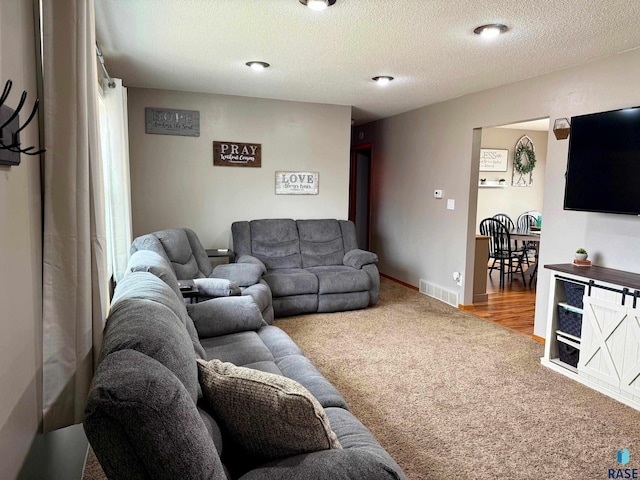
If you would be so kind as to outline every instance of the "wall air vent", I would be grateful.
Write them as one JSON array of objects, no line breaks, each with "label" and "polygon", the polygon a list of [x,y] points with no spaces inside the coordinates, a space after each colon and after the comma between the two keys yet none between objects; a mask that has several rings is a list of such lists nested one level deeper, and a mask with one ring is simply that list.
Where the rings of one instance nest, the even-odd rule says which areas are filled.
[{"label": "wall air vent", "polygon": [[446,289],[425,280],[421,279],[419,281],[419,292],[431,297],[448,304],[458,309],[459,304],[458,297],[458,293],[454,291]]}]

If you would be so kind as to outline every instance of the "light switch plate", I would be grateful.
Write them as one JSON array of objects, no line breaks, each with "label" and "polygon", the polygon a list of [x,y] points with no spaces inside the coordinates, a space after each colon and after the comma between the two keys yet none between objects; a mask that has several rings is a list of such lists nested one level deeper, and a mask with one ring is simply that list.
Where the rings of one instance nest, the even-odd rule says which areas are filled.
[{"label": "light switch plate", "polygon": [[452,210],[456,209],[455,208],[455,200],[453,199],[447,199],[447,209]]}]

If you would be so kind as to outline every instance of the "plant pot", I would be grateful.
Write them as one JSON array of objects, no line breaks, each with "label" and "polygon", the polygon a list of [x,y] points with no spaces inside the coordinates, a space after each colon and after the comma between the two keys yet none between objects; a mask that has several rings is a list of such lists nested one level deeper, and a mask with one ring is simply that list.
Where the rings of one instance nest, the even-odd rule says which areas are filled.
[{"label": "plant pot", "polygon": [[586,260],[588,256],[588,254],[586,253],[576,253],[575,255],[575,259],[580,260]]}]

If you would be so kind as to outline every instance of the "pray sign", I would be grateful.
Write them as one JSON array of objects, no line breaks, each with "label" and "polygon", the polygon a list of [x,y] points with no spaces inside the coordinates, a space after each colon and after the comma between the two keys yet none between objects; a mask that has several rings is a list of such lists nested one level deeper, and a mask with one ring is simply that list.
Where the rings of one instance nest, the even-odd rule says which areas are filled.
[{"label": "pray sign", "polygon": [[213,146],[214,166],[234,166],[257,167],[261,167],[261,144],[256,144],[232,142],[226,142],[214,141]]}]

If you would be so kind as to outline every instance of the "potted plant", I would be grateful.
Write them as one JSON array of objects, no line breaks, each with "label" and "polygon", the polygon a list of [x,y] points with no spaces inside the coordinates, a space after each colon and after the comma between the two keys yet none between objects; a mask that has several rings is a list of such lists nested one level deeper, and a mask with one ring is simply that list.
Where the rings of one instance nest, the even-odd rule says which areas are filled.
[{"label": "potted plant", "polygon": [[576,250],[575,257],[578,260],[586,260],[588,256],[588,252],[583,248],[580,248]]}]

